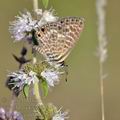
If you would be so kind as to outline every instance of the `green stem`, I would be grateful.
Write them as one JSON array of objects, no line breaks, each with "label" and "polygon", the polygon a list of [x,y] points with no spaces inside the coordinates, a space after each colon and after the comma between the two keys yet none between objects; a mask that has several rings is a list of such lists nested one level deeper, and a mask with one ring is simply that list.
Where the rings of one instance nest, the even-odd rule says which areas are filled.
[{"label": "green stem", "polygon": [[[34,85],[34,94],[36,99],[38,103],[38,104],[43,105],[40,94],[39,89],[39,82],[36,82]],[[38,10],[38,0],[33,0],[33,9],[35,12],[37,8]],[[33,54],[33,63],[34,65],[37,61],[35,54],[34,52]]]},{"label": "green stem", "polygon": [[38,10],[38,0],[33,0],[33,9],[35,12],[37,8]]},{"label": "green stem", "polygon": [[34,85],[34,94],[36,99],[38,103],[38,104],[43,105],[40,94],[39,89],[39,85],[37,81]]},{"label": "green stem", "polygon": [[[39,89],[39,82],[35,82],[37,83],[34,83],[34,94],[36,99],[38,103],[38,104],[43,105],[40,94]],[[33,53],[33,64],[36,64],[37,60],[35,56],[35,53]]]}]

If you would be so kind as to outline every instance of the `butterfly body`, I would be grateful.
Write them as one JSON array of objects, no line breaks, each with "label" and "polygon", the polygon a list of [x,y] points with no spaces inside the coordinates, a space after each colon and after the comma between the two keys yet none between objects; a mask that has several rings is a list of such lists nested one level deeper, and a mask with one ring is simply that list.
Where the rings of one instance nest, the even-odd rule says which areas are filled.
[{"label": "butterfly body", "polygon": [[65,17],[67,18],[63,18],[59,19],[55,22],[48,23],[44,25],[41,27],[37,28],[35,32],[35,36],[37,40],[39,45],[37,45],[33,46],[33,48],[45,57],[48,61],[53,62],[58,64],[63,62],[67,57],[71,51],[75,44],[78,40],[80,36],[80,34],[84,27],[84,22],[83,18],[77,17]]}]

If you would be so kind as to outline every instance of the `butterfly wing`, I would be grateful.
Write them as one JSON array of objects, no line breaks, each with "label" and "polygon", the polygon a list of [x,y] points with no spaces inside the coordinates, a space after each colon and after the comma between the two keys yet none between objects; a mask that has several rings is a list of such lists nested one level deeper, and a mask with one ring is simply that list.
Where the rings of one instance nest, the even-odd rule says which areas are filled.
[{"label": "butterfly wing", "polygon": [[84,27],[84,22],[83,18],[75,17],[65,17],[67,18],[62,18],[60,19],[56,22],[46,24],[36,30],[35,36],[38,41],[39,45],[38,46],[34,46],[34,49],[41,53],[46,59],[53,62],[53,61],[59,63],[63,62],[69,54],[72,49],[79,38],[80,34]]}]

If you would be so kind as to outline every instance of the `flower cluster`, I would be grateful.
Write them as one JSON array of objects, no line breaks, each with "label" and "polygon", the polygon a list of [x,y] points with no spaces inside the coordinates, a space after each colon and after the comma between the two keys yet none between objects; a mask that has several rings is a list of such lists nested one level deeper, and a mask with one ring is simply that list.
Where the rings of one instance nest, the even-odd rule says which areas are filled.
[{"label": "flower cluster", "polygon": [[31,14],[28,12],[27,12],[23,14],[20,14],[20,16],[16,16],[16,20],[10,23],[11,27],[10,25],[9,29],[12,35],[13,38],[14,36],[15,40],[17,40],[18,41],[25,38],[27,34],[27,32],[30,32],[34,27],[37,22],[36,20],[33,20]]},{"label": "flower cluster", "polygon": [[34,83],[39,81],[37,77],[36,78],[36,73],[32,71],[28,72],[30,73],[25,73],[24,71],[20,70],[19,71],[10,73],[8,76],[7,82],[6,83],[7,87],[11,90],[13,90],[13,92],[14,92],[16,96],[18,96],[20,92],[23,88],[25,85],[29,85],[33,83],[34,85]]},{"label": "flower cluster", "polygon": [[13,111],[12,113],[5,111],[5,109],[4,108],[0,108],[0,120],[10,120],[8,119],[15,120],[24,120],[22,115],[20,115],[22,114],[16,111]]},{"label": "flower cluster", "polygon": [[57,111],[57,113],[53,116],[52,120],[65,120],[69,118],[67,115],[68,115],[68,112],[63,112],[63,114],[61,110]]},{"label": "flower cluster", "polygon": [[[40,83],[42,89],[44,94],[46,96],[50,87],[54,87],[55,85],[59,83],[61,74],[63,74],[62,69],[60,65],[51,65],[54,63],[43,62],[39,64],[40,63],[37,63],[36,59],[33,58],[33,64],[29,63],[32,60],[26,60],[25,57],[27,50],[25,49],[23,49],[21,53],[21,57],[17,57],[16,55],[12,55],[19,64],[19,69],[18,71],[9,73],[7,76],[6,86],[11,90],[12,90],[16,97],[17,97],[22,90],[26,98],[27,97],[28,97],[29,88],[31,84],[34,84],[34,88],[39,85],[35,84],[37,83]],[[31,13],[27,11],[24,14],[20,13],[20,16],[16,16],[16,20],[15,20],[12,22],[10,24],[9,30],[16,42],[17,41],[25,40],[28,41],[29,43],[33,42],[36,46],[36,43],[37,45],[34,33],[37,28],[41,27],[45,24],[52,22],[56,22],[58,19],[58,17],[54,15],[54,10],[51,10],[51,8],[48,12],[47,10],[43,11],[40,9],[38,9],[35,11],[34,18]],[[39,119],[46,120],[64,120],[68,119],[67,114],[68,116],[68,112],[61,113],[61,109],[59,110],[53,105],[49,104],[47,105],[43,105],[43,103],[41,104],[39,104],[37,111],[38,115],[36,116],[39,118],[35,120],[39,120]],[[23,119],[19,113],[15,111],[11,114],[13,120],[23,120]],[[6,113],[4,109],[0,109],[0,120],[5,120],[6,118]],[[39,96],[37,93],[36,98],[40,97]],[[35,88],[34,91],[36,90]]]},{"label": "flower cluster", "polygon": [[50,103],[46,105],[40,105],[42,106],[38,105],[35,111],[36,115],[36,119],[42,120],[40,119],[46,120],[44,119],[49,120],[65,120],[69,118],[68,116],[68,112],[66,111],[67,112],[62,112],[61,109],[57,109],[57,107]]},{"label": "flower cluster", "polygon": [[59,80],[60,74],[61,74],[63,73],[56,70],[50,69],[45,69],[45,70],[41,72],[41,76],[45,79],[49,86],[55,87],[53,86],[56,84],[58,84],[60,79]]},{"label": "flower cluster", "polygon": [[54,22],[59,18],[55,16],[54,15],[54,10],[50,10],[48,11],[46,10],[42,12],[42,11],[43,10],[39,9],[37,10],[36,11],[36,18],[33,18],[30,12],[28,12],[28,11],[22,14],[21,12],[20,15],[21,16],[16,16],[16,21],[15,19],[12,23],[11,21],[10,24],[9,30],[12,35],[13,38],[17,41],[23,40],[23,39],[27,40],[31,40],[32,36],[32,31],[36,29],[34,28],[40,27],[45,24],[50,22]]},{"label": "flower cluster", "polygon": [[[49,68],[44,67],[46,68],[43,67],[42,69],[42,64],[38,64],[38,63],[34,65],[28,64],[22,69],[18,71],[9,73],[7,77],[8,77],[6,84],[7,87],[14,92],[17,97],[21,91],[25,89],[24,88],[26,85],[29,86],[32,84],[34,84],[36,82],[40,82],[42,86],[43,85],[44,85],[45,88],[45,86],[48,87],[53,87],[57,84],[59,83],[60,77],[63,72],[61,72],[55,69],[51,68],[47,67]],[[43,83],[42,85],[43,81],[47,82],[46,83],[45,85]]]},{"label": "flower cluster", "polygon": [[36,13],[39,18],[40,16],[40,19],[38,21],[38,26],[40,26],[40,27],[45,24],[48,23],[57,21],[58,17],[56,16],[54,16],[54,10],[52,9],[48,10],[50,11],[45,10],[43,13],[41,9],[37,9],[39,10],[36,10]]}]

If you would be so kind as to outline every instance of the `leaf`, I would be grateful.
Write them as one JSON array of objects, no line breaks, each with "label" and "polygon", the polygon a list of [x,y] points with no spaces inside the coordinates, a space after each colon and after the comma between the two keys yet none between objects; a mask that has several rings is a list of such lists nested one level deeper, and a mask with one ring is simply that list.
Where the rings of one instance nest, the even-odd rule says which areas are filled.
[{"label": "leaf", "polygon": [[26,99],[27,97],[28,99],[29,93],[29,85],[25,85],[23,89],[23,93]]},{"label": "leaf", "polygon": [[42,0],[44,7],[47,8],[49,1],[50,0]]},{"label": "leaf", "polygon": [[46,97],[48,94],[48,85],[46,81],[44,79],[41,84],[41,85],[43,92],[44,96]]}]

